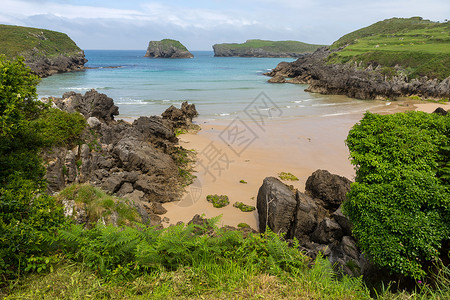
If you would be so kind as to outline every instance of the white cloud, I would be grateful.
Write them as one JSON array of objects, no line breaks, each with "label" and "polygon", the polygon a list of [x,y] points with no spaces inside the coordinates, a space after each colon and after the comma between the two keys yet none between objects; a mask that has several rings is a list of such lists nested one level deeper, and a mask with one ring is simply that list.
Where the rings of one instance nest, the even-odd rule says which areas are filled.
[{"label": "white cloud", "polygon": [[307,0],[194,0],[190,1],[178,0],[155,1],[137,0],[118,1],[110,0],[90,1],[86,0],[1,0],[0,23],[46,28],[67,33],[84,49],[138,49],[144,47],[149,39],[172,38],[181,40],[192,49],[209,49],[212,44],[222,42],[240,42],[250,38],[259,38],[277,40],[288,39],[316,43],[331,43],[342,35],[380,20],[392,17],[407,17],[419,15],[434,20],[442,20],[450,16],[450,6],[445,0],[430,0],[426,3],[418,0],[401,0],[397,1],[387,0],[372,1],[364,0],[359,1]]}]

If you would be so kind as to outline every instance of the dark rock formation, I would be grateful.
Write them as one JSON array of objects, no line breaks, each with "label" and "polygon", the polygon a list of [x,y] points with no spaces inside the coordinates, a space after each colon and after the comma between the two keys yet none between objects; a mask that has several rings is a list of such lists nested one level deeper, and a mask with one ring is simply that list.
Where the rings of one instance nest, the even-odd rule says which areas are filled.
[{"label": "dark rock formation", "polygon": [[[179,175],[179,167],[177,163],[177,156],[182,149],[176,145],[179,140],[175,137],[174,130],[178,123],[165,118],[155,116],[149,117],[140,117],[131,124],[121,121],[114,120],[114,116],[118,114],[118,108],[114,104],[112,99],[92,89],[83,95],[72,92],[65,93],[62,98],[51,98],[56,107],[71,112],[80,112],[87,120],[88,126],[83,135],[84,143],[72,149],[62,148],[55,148],[42,154],[47,164],[47,176],[49,193],[54,193],[73,183],[89,183],[99,187],[106,191],[133,200],[140,210],[145,210],[148,214],[147,218],[155,224],[161,220],[158,214],[163,214],[164,210],[160,203],[178,200],[182,189],[182,180]],[[192,123],[192,117],[197,115],[195,107],[184,103],[180,118],[186,123]]]},{"label": "dark rock formation", "polygon": [[35,56],[26,56],[25,62],[32,72],[37,75],[41,77],[46,77],[57,73],[61,73],[75,71],[79,71],[84,69],[84,64],[88,61],[85,57],[84,51],[81,51],[76,54],[70,55],[60,55],[55,57]]},{"label": "dark rock formation", "polygon": [[283,82],[282,78],[293,78],[284,82],[292,83],[309,84],[309,87],[304,91],[326,94],[338,94],[360,99],[395,99],[398,97],[404,97],[417,96],[425,98],[450,98],[450,77],[440,81],[436,79],[429,79],[425,77],[410,80],[405,76],[398,75],[391,78],[378,72],[379,66],[370,66],[365,69],[356,64],[327,64],[326,59],[330,54],[341,49],[330,51],[327,47],[323,47],[311,54],[307,54],[296,61],[291,63],[283,62],[279,64],[273,71],[264,74],[273,77],[271,82],[279,83]]},{"label": "dark rock formation", "polygon": [[328,209],[334,210],[338,208],[342,202],[346,199],[346,195],[350,190],[350,185],[351,181],[344,177],[332,174],[325,170],[317,170],[307,179],[306,183],[305,190],[308,191],[313,198],[324,200],[322,206]]},{"label": "dark rock formation", "polygon": [[445,116],[449,113],[446,111],[441,107],[439,107],[435,109],[436,110],[432,112],[438,114],[440,115]]},{"label": "dark rock formation", "polygon": [[150,41],[146,52],[145,57],[160,58],[194,58],[193,54],[188,51],[187,48],[178,41],[169,39],[164,39],[160,41]]},{"label": "dark rock formation", "polygon": [[306,193],[292,190],[276,178],[270,177],[264,179],[263,184],[259,190],[257,198],[257,204],[260,232],[264,232],[267,226],[276,233],[284,233],[287,240],[295,238],[299,241],[301,249],[313,258],[320,252],[333,263],[337,262],[340,268],[349,274],[358,275],[362,273],[367,263],[364,257],[356,246],[356,242],[351,235],[351,223],[342,213],[340,206],[345,199],[345,192],[350,190],[350,181],[343,177],[321,170],[317,170],[308,178],[306,186]]},{"label": "dark rock formation", "polygon": [[196,109],[194,104],[188,104],[187,102],[183,102],[180,109],[179,109],[172,105],[166,111],[161,114],[162,118],[169,120],[173,123],[175,127],[180,128],[187,129],[191,127],[193,118],[198,116],[198,113]]},{"label": "dark rock formation", "polygon": [[291,190],[279,180],[274,177],[269,177],[263,180],[263,185],[260,187],[257,198],[257,206],[259,218],[259,228],[260,232],[264,232],[267,226],[276,233],[287,233],[294,218],[294,213],[297,203],[295,196]]}]

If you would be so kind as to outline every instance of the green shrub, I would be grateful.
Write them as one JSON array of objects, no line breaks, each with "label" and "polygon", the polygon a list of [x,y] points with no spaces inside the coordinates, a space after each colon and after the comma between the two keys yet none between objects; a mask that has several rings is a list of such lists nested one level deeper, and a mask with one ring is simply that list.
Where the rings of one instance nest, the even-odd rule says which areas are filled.
[{"label": "green shrub", "polygon": [[358,238],[361,248],[380,266],[407,276],[418,278],[425,276],[425,266],[432,261],[439,259],[445,242],[449,240],[450,232],[450,197],[449,186],[442,171],[442,165],[449,161],[449,152],[443,151],[449,146],[450,126],[450,117],[418,112],[410,112],[384,116],[367,113],[361,121],[353,127],[348,136],[346,142],[349,148],[352,162],[356,167],[356,182],[352,184],[347,200],[344,204],[344,211],[349,217],[354,225],[353,234]]},{"label": "green shrub", "polygon": [[33,181],[27,180],[18,177],[12,179],[10,183],[0,190],[0,285],[6,281],[28,271],[40,271],[45,270],[47,264],[53,261],[51,258],[55,250],[52,244],[55,239],[56,230],[66,223],[63,212],[63,208],[55,202],[54,198],[47,195]]},{"label": "green shrub", "polygon": [[80,136],[87,123],[84,117],[78,113],[70,113],[52,108],[50,109],[44,110],[39,118],[32,122],[32,126],[37,133],[44,146],[48,147],[56,145],[69,145],[74,143]]}]

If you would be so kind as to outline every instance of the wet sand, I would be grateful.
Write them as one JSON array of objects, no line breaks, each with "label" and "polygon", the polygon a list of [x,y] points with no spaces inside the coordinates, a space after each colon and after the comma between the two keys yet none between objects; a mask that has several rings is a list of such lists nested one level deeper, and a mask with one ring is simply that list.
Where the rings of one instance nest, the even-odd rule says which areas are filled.
[{"label": "wet sand", "polygon": [[[197,180],[188,187],[182,201],[163,204],[168,211],[163,217],[170,219],[165,225],[174,224],[180,221],[187,222],[197,213],[208,218],[222,215],[219,226],[227,225],[236,226],[240,223],[246,223],[257,230],[257,212],[243,212],[232,206],[236,201],[255,206],[258,191],[265,177],[271,176],[278,177],[279,172],[289,172],[298,177],[299,181],[283,181],[303,191],[307,179],[316,169],[325,169],[332,173],[347,177],[352,180],[356,174],[349,160],[349,154],[345,141],[349,131],[362,117],[362,113],[344,115],[317,117],[287,118],[265,120],[264,124],[252,122],[252,120],[226,121],[196,120],[202,129],[196,134],[185,134],[180,136],[180,145],[187,149],[194,149],[197,153],[197,162],[195,166]],[[414,102],[392,102],[371,112],[386,114],[416,109]],[[205,199],[208,194],[228,195],[231,204],[222,208],[215,208]],[[434,104],[419,104],[417,109],[434,111]],[[238,132],[240,127],[246,132],[240,140],[234,133]]]}]

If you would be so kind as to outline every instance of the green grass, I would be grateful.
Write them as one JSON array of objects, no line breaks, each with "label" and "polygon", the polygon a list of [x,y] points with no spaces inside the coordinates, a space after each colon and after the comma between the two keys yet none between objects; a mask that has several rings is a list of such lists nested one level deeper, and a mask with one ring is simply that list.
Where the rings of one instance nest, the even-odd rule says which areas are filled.
[{"label": "green grass", "polygon": [[408,19],[395,18],[382,21],[353,32],[344,36],[334,43],[330,48],[334,49],[348,44],[343,50],[332,54],[328,57],[328,63],[362,63],[362,67],[376,64],[385,68],[380,71],[390,76],[398,74],[393,68],[397,65],[401,66],[410,79],[425,76],[442,80],[450,75],[450,41],[450,23],[436,23],[416,17]]},{"label": "green grass", "polygon": [[226,49],[245,49],[260,48],[264,50],[276,53],[310,53],[315,51],[315,50],[324,45],[319,45],[309,44],[297,41],[273,41],[254,39],[245,41],[247,42],[239,44],[237,43],[227,43],[214,45]]},{"label": "green grass", "polygon": [[67,200],[71,200],[75,201],[75,207],[84,209],[87,213],[88,222],[88,226],[93,226],[99,221],[103,220],[107,223],[109,223],[112,215],[117,213],[117,225],[121,226],[126,225],[130,225],[134,222],[140,222],[142,221],[140,216],[130,200],[109,195],[100,189],[90,185],[91,184],[75,184],[67,187],[57,194],[56,200],[60,202]]},{"label": "green grass", "polygon": [[[75,54],[81,51],[81,49],[66,34],[58,32],[42,29],[0,24],[0,54],[4,54],[9,59],[19,56],[29,57],[30,56],[43,56],[50,57],[62,55],[67,56]],[[33,52],[33,49],[37,49],[37,52]]]},{"label": "green grass", "polygon": [[149,43],[149,47],[152,46],[152,47],[157,46],[162,47],[160,48],[164,51],[166,51],[172,48],[173,47],[180,50],[184,51],[188,51],[188,49],[180,42],[176,40],[170,39],[164,39],[160,41],[150,41]]}]

